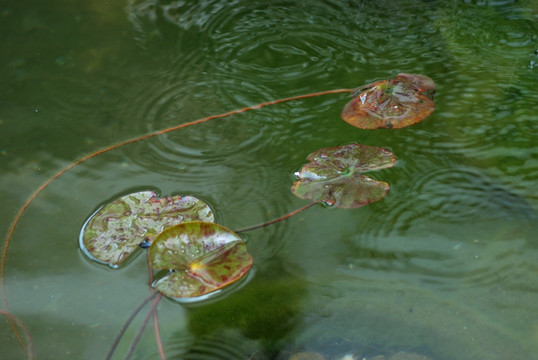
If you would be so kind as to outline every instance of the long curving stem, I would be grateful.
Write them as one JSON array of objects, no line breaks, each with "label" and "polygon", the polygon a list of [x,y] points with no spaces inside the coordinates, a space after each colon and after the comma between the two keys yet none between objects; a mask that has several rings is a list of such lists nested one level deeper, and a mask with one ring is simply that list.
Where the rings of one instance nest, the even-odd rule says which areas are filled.
[{"label": "long curving stem", "polygon": [[[57,172],[32,193],[16,214],[8,230],[3,246],[2,254],[0,258],[0,289],[4,311],[8,312],[9,307],[5,290],[5,265],[7,257],[8,249],[16,227],[22,216],[25,211],[36,197],[55,180],[76,166],[92,158],[109,151],[134,143],[160,135],[194,125],[203,123],[215,119],[228,117],[228,116],[245,112],[251,110],[260,109],[266,106],[280,103],[325,95],[343,93],[350,93],[354,89],[335,89],[330,90],[301,95],[270,101],[220,114],[210,116],[153,132],[134,138],[126,140],[98,150],[74,161]],[[19,337],[14,321],[10,318],[10,323],[14,333]]]}]

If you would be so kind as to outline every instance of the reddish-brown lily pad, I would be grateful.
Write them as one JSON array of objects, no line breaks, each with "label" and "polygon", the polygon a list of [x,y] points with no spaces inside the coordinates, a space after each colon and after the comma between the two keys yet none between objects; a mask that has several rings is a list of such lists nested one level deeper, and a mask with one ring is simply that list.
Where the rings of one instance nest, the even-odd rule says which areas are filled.
[{"label": "reddish-brown lily pad", "polygon": [[402,73],[390,80],[383,80],[360,87],[353,93],[354,98],[346,104],[341,115],[342,119],[354,126],[363,129],[394,128],[400,128],[412,125],[422,121],[434,111],[435,105],[432,100],[435,89],[434,80],[424,75]]},{"label": "reddish-brown lily pad", "polygon": [[184,222],[198,220],[212,222],[214,218],[212,210],[206,203],[192,196],[174,196],[158,198],[153,191],[143,191],[123,196],[100,208],[83,226],[80,237],[80,247],[90,258],[98,262],[107,264],[115,269],[130,256],[139,246],[142,241],[151,242],[162,231],[166,228]]},{"label": "reddish-brown lily pad", "polygon": [[153,287],[168,297],[176,299],[199,297],[210,293],[234,283],[246,274],[252,266],[253,261],[252,257],[248,252],[245,243],[237,234],[222,226],[207,222],[186,222],[166,229],[156,237],[149,249],[149,260],[151,268],[158,270],[170,270],[165,276],[154,282]]},{"label": "reddish-brown lily pad", "polygon": [[339,208],[356,208],[382,199],[387,193],[390,187],[388,183],[375,180],[362,174],[364,172],[392,167],[396,160],[394,154],[385,148],[356,144],[351,144],[339,147],[331,147],[318,150],[308,155],[307,159],[309,163],[303,166],[299,172],[295,173],[299,180],[295,182],[291,190],[294,194],[303,199],[310,199],[315,202],[319,202]]}]

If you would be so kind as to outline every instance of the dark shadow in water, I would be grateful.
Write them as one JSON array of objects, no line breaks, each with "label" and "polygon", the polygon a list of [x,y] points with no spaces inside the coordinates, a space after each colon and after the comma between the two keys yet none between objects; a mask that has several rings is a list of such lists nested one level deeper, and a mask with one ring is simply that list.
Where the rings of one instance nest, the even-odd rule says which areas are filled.
[{"label": "dark shadow in water", "polygon": [[[173,356],[178,353],[182,354],[181,359],[195,359],[197,355],[219,350],[226,353],[226,349],[236,349],[236,352],[247,351],[257,359],[274,358],[290,339],[290,335],[300,324],[304,300],[308,292],[308,284],[295,274],[291,274],[274,262],[271,266],[267,267],[266,273],[258,272],[253,280],[243,288],[224,300],[200,306],[194,306],[188,310],[188,326],[190,334],[196,339],[187,344],[181,341],[183,334],[177,333],[175,337],[179,342],[175,345],[168,344],[168,352]],[[233,353],[216,359],[236,359]]]}]

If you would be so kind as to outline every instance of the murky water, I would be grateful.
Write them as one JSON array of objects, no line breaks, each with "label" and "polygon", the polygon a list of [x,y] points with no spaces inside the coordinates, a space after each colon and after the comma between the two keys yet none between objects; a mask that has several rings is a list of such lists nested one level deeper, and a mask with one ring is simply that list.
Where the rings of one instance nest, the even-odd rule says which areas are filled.
[{"label": "murky water", "polygon": [[[533,0],[511,1],[207,1],[133,0],[122,2],[56,0],[40,3],[20,1],[1,4],[0,173],[1,227],[3,234],[28,196],[64,165],[100,148],[144,133],[274,99],[337,88],[352,88],[402,72],[426,74],[437,82],[436,112],[422,123],[399,130],[359,131],[338,117],[348,98],[344,93],[279,104],[190,127],[121,148],[84,162],[52,183],[27,209],[17,228],[8,250],[5,280],[9,311],[22,319],[30,331],[37,358],[103,359],[125,320],[148,293],[146,264],[142,255],[119,271],[89,262],[78,248],[78,233],[85,220],[101,204],[135,190],[157,189],[163,194],[179,193],[197,196],[212,205],[220,224],[236,229],[270,220],[306,204],[289,192],[295,172],[312,150],[354,142],[390,148],[398,158],[397,166],[372,175],[391,184],[389,195],[382,201],[353,211],[315,207],[282,223],[243,234],[256,261],[251,278],[240,289],[203,304],[181,305],[164,299],[159,305],[161,334],[168,359],[285,359],[299,351],[315,351],[332,360],[352,353],[357,359],[406,351],[438,360],[465,359],[534,359],[538,350],[537,181],[538,47],[537,4]],[[0,349],[7,359],[25,358],[4,317],[0,323]],[[159,358],[151,325],[133,354],[136,359]],[[139,316],[116,352],[123,358],[143,319]]]}]

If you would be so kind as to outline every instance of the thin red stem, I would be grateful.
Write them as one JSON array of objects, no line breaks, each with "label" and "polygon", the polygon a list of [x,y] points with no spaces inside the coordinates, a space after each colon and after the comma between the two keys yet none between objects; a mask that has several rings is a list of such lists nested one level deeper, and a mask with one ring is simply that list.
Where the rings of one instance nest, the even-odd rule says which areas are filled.
[{"label": "thin red stem", "polygon": [[[166,360],[166,357],[160,333],[160,330],[158,318],[158,312],[155,303],[155,307],[153,313],[153,323],[156,343],[159,354],[161,360]],[[151,284],[153,283],[154,277],[153,270],[150,265],[149,251],[145,251],[147,255],[146,258],[149,277],[149,283],[150,291],[154,291]],[[159,303],[160,298],[152,300],[155,302]]]},{"label": "thin red stem", "polygon": [[10,321],[13,327],[16,325],[20,327],[26,338],[27,342],[26,345],[20,336],[19,332],[15,328],[14,331],[15,335],[21,346],[26,353],[29,359],[34,359],[34,353],[32,340],[30,334],[28,330],[20,319],[14,315],[10,313],[0,310],[0,315],[6,316]]},{"label": "thin red stem", "polygon": [[147,303],[156,297],[160,293],[154,292],[143,300],[141,304],[137,307],[129,317],[115,339],[105,359],[110,360],[112,357],[121,339],[132,322],[136,316]]},{"label": "thin red stem", "polygon": [[237,233],[249,231],[261,228],[287,219],[317,204],[318,203],[314,202],[306,205],[287,214],[280,217],[261,224],[256,225],[249,227],[240,229],[235,231]]},{"label": "thin red stem", "polygon": [[125,356],[125,360],[129,360],[132,356],[139,342],[148,323],[151,316],[154,315],[157,306],[162,296],[162,293],[156,293],[159,294],[155,297],[151,307],[146,316],[135,338],[129,348],[127,355]]},{"label": "thin red stem", "polygon": [[[166,357],[162,340],[160,333],[160,330],[158,318],[158,312],[156,306],[155,309],[153,313],[153,321],[155,336],[156,343],[159,354],[161,360],[166,360]],[[156,300],[155,298],[154,303]]]}]

